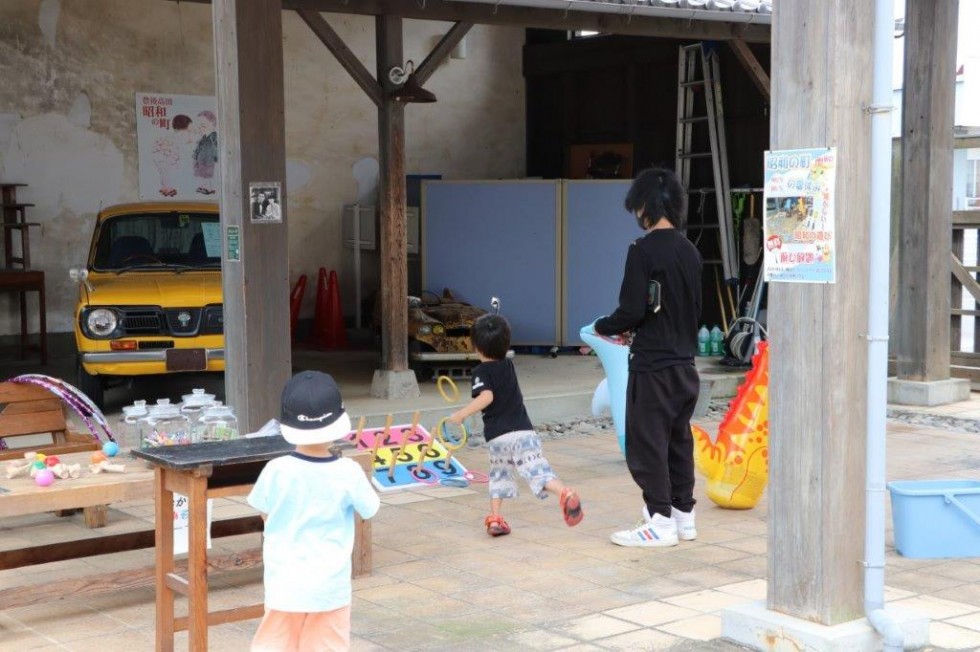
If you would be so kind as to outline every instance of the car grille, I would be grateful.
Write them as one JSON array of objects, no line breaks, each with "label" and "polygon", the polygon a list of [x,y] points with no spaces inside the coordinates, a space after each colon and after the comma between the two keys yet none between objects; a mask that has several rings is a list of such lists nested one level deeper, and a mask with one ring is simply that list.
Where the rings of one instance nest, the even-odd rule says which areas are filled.
[{"label": "car grille", "polygon": [[158,310],[152,309],[147,309],[143,310],[126,310],[122,319],[122,328],[126,335],[150,335],[162,333],[162,327],[161,316]]},{"label": "car grille", "polygon": [[[212,305],[202,308],[134,308],[122,309],[121,327],[122,337],[161,335],[179,337],[189,337],[201,334],[223,334],[223,310],[221,305]],[[174,343],[156,342],[149,342],[146,347],[141,343],[140,348],[172,348]],[[183,313],[189,314],[190,319],[182,323],[179,317]]]},{"label": "car grille", "polygon": [[164,340],[162,341],[142,341],[138,343],[139,350],[150,350],[169,349],[174,347],[174,342],[171,340]]}]

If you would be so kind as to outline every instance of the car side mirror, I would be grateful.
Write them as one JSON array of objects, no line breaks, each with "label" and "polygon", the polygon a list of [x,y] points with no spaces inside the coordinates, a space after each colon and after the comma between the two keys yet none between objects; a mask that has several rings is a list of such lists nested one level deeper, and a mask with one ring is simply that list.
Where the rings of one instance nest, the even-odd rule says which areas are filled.
[{"label": "car side mirror", "polygon": [[95,289],[88,280],[89,270],[85,267],[73,267],[69,269],[69,276],[72,281],[83,284],[90,293]]}]

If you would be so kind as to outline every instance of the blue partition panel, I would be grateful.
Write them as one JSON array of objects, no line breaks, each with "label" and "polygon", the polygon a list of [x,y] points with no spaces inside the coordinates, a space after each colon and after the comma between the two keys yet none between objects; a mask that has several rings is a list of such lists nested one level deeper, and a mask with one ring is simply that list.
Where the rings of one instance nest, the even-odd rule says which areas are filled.
[{"label": "blue partition panel", "polygon": [[423,288],[438,293],[448,286],[460,298],[488,310],[491,296],[501,299],[501,313],[508,318],[512,328],[512,345],[553,345],[559,342],[558,304],[560,293],[558,273],[559,218],[558,213],[559,181],[423,181],[422,229]]},{"label": "blue partition panel", "polygon": [[562,345],[582,345],[579,329],[599,316],[612,312],[616,308],[629,244],[643,234],[633,218],[622,206],[631,181],[565,180],[563,184],[564,201],[563,277]]}]

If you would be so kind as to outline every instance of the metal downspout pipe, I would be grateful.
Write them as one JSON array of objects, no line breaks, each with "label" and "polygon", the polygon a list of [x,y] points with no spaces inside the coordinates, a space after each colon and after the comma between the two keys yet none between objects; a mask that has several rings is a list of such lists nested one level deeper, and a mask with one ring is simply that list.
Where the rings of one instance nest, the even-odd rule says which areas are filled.
[{"label": "metal downspout pipe", "polygon": [[875,0],[873,55],[873,80],[872,105],[867,108],[871,122],[870,220],[868,348],[866,497],[864,607],[869,622],[882,637],[884,652],[898,652],[904,649],[904,636],[900,626],[884,608],[886,437],[890,227],[891,195],[891,166],[892,56],[894,23],[893,0]]}]

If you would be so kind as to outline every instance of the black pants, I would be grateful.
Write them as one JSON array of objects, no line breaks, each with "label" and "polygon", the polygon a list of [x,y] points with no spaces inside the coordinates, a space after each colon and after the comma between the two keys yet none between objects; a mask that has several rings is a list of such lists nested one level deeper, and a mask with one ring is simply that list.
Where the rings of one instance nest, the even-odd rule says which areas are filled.
[{"label": "black pants", "polygon": [[688,513],[695,505],[693,490],[695,482],[693,454],[693,441],[690,424],[699,392],[699,375],[694,365],[678,365],[655,371],[630,371],[627,389],[625,444],[627,466],[634,480],[641,489],[644,501],[650,516],[656,513],[669,517],[671,506]]}]

